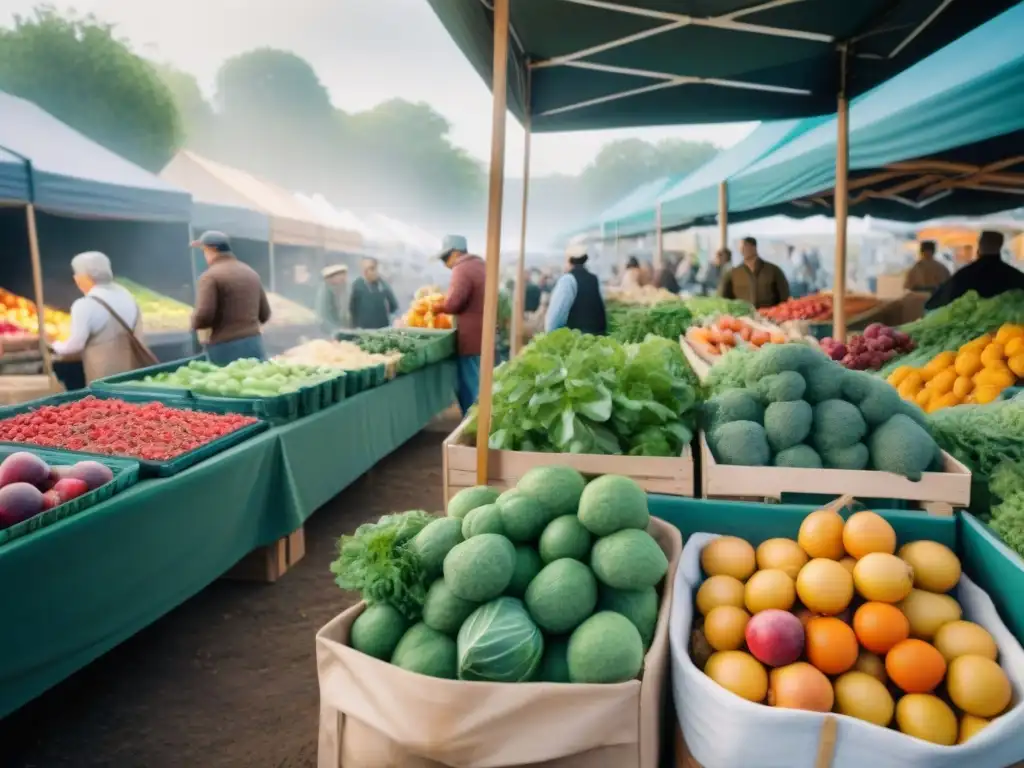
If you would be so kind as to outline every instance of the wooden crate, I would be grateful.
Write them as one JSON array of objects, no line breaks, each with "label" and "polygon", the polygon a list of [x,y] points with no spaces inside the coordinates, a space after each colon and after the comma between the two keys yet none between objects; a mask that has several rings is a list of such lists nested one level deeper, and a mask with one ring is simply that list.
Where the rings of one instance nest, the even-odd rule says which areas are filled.
[{"label": "wooden crate", "polygon": [[304,528],[300,527],[289,535],[278,540],[270,545],[258,548],[244,557],[223,577],[231,580],[270,583],[274,583],[305,557],[305,543]]},{"label": "wooden crate", "polygon": [[[632,478],[647,492],[678,496],[693,497],[695,493],[695,475],[692,449],[688,445],[679,458],[545,453],[496,450],[490,450],[488,459],[489,485],[503,489],[512,488],[527,470],[540,466],[557,465],[573,467],[585,475],[619,474]],[[444,491],[446,504],[454,494],[463,489],[477,485],[476,468],[476,448],[472,439],[464,434],[465,420],[444,440],[443,447]]]},{"label": "wooden crate", "polygon": [[701,382],[705,381],[711,369],[712,365],[702,357],[684,336],[680,336],[679,342],[684,356]]},{"label": "wooden crate", "polygon": [[951,516],[955,507],[969,507],[972,475],[969,469],[947,453],[943,452],[944,472],[925,472],[920,481],[914,482],[890,472],[774,467],[750,467],[719,464],[715,460],[708,446],[705,433],[701,431],[698,436],[701,467],[701,498],[713,498],[778,502],[784,493],[793,493],[840,496],[846,494],[862,497],[911,501],[931,514]]},{"label": "wooden crate", "polygon": [[64,391],[64,387],[56,379],[46,375],[0,375],[0,405],[15,405]]}]

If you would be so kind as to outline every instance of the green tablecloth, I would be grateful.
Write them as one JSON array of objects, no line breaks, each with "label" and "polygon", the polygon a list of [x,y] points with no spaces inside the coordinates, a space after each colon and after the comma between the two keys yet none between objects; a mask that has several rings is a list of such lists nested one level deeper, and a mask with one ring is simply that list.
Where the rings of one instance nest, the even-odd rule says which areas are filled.
[{"label": "green tablecloth", "polygon": [[270,543],[294,530],[314,511],[418,431],[453,400],[454,364],[446,361],[350,399],[319,414],[267,432],[169,479],[145,481],[100,506],[0,548],[0,718],[12,712],[198,593],[256,547]]}]

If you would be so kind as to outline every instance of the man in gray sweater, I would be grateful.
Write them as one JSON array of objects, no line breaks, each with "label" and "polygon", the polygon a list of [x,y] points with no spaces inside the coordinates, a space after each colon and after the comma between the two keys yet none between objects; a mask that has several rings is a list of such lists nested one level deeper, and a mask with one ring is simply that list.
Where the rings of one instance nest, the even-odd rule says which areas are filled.
[{"label": "man in gray sweater", "polygon": [[210,334],[206,344],[207,355],[212,363],[221,366],[242,358],[266,359],[260,327],[270,319],[270,307],[258,274],[249,266],[238,260],[232,252],[229,238],[221,232],[207,231],[191,247],[201,247],[208,266],[197,282],[196,302],[192,317],[192,328],[197,331],[206,331]]}]

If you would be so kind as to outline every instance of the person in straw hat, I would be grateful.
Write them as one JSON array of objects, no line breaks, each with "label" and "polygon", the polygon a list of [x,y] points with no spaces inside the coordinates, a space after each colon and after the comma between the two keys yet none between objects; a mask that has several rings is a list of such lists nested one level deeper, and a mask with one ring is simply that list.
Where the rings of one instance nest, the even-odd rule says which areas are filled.
[{"label": "person in straw hat", "polygon": [[606,312],[598,278],[585,267],[588,256],[582,246],[570,246],[566,254],[567,259],[565,273],[558,279],[552,291],[545,320],[545,330],[549,332],[564,327],[595,335],[604,335],[607,331]]},{"label": "person in straw hat", "polygon": [[348,267],[343,264],[334,264],[322,269],[322,282],[318,287],[314,305],[315,310],[324,331],[328,333],[332,333],[337,330],[350,327],[349,308],[350,297],[349,296]]}]

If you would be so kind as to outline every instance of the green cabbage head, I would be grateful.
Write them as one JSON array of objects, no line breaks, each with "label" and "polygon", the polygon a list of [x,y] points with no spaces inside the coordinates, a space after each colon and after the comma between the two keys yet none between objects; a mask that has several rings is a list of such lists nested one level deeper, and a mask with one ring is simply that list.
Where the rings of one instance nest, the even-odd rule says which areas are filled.
[{"label": "green cabbage head", "polygon": [[521,600],[509,597],[500,597],[477,608],[464,622],[457,636],[458,679],[473,681],[506,682],[524,682],[532,679],[542,660],[544,645],[542,633],[530,616]]}]

